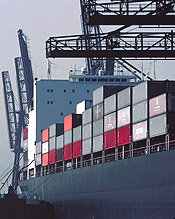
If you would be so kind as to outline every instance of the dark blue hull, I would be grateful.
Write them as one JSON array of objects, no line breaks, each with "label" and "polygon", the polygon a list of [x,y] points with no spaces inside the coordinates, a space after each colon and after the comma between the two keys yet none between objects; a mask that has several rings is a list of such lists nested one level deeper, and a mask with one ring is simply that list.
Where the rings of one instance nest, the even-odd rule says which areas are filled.
[{"label": "dark blue hull", "polygon": [[23,190],[29,189],[24,193],[27,195],[32,196],[37,193],[39,197],[53,203],[57,219],[82,218],[82,219],[97,218],[101,219],[126,218],[168,218],[172,219],[175,218],[175,150],[170,150],[172,151],[161,152],[154,154],[137,157],[86,167],[35,178],[20,182]]}]

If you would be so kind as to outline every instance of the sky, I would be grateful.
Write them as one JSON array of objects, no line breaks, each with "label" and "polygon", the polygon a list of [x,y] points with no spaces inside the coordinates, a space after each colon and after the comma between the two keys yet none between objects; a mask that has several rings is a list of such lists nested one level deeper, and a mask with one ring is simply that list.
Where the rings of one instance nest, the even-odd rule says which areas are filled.
[{"label": "sky", "polygon": [[[40,79],[47,77],[47,61],[45,53],[45,42],[50,36],[72,35],[81,33],[80,8],[79,0],[0,0],[0,13],[1,17],[0,22],[0,72],[5,71],[9,71],[11,78],[13,88],[15,93],[16,86],[15,71],[14,58],[20,56],[17,32],[20,28],[28,36],[30,47],[34,77],[38,77]],[[2,79],[0,78],[0,123],[0,181],[2,172],[11,164],[13,163],[13,155],[10,151],[9,147],[8,134],[7,130],[5,109],[3,95]],[[68,78],[69,69],[81,69],[85,64],[84,59],[53,59],[52,61],[51,76],[54,79]],[[158,62],[156,64],[157,79],[174,79],[175,72],[174,67],[174,61]],[[153,74],[153,61],[149,61],[143,66],[146,73],[150,68],[150,74]],[[141,68],[141,61],[136,61],[137,68]]]}]

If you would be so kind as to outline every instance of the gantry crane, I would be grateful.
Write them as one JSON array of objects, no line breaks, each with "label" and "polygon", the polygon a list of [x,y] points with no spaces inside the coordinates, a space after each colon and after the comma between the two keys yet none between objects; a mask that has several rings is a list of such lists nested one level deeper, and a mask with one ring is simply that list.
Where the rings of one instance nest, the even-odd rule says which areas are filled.
[{"label": "gantry crane", "polygon": [[[31,61],[29,57],[29,51],[27,38],[21,30],[18,31],[18,36],[21,54],[21,57],[15,58],[16,75],[17,81],[17,85],[18,95],[19,101],[15,101],[14,95],[11,84],[9,72],[8,71],[2,72],[3,85],[7,119],[8,127],[8,131],[10,143],[10,147],[15,154],[14,165],[12,180],[12,186],[14,191],[16,192],[18,180],[19,165],[20,153],[22,152],[21,143],[21,139],[22,129],[25,129],[27,127],[29,120],[29,112],[33,106],[33,75],[32,70]],[[19,102],[19,106],[17,110],[16,108],[17,102]]]}]

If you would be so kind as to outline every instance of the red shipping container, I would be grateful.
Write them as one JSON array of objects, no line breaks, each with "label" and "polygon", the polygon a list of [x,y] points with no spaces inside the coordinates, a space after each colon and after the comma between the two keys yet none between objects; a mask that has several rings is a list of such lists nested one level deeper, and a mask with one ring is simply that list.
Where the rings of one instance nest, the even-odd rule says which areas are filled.
[{"label": "red shipping container", "polygon": [[68,130],[72,129],[72,114],[69,115],[65,117],[64,118],[64,132],[68,131]]},{"label": "red shipping container", "polygon": [[130,125],[117,129],[117,145],[120,146],[125,144],[129,144],[130,142]]},{"label": "red shipping container", "polygon": [[73,158],[76,158],[81,156],[81,139],[80,141],[74,142],[73,145]]},{"label": "red shipping container", "polygon": [[23,137],[24,141],[26,139],[28,139],[28,128],[27,128],[25,129],[24,129],[23,133]]},{"label": "red shipping container", "polygon": [[64,160],[68,160],[72,158],[72,144],[67,144],[69,145],[65,145],[64,148]]},{"label": "red shipping container", "polygon": [[104,133],[104,148],[105,150],[111,148],[115,147],[116,141],[116,130],[111,131],[106,133]]},{"label": "red shipping container", "polygon": [[48,164],[48,153],[44,154],[42,156],[42,166],[47,166]]},{"label": "red shipping container", "polygon": [[49,151],[49,164],[53,164],[56,163],[56,149]]},{"label": "red shipping container", "polygon": [[42,131],[42,141],[43,143],[49,141],[49,128],[47,128],[47,129]]}]

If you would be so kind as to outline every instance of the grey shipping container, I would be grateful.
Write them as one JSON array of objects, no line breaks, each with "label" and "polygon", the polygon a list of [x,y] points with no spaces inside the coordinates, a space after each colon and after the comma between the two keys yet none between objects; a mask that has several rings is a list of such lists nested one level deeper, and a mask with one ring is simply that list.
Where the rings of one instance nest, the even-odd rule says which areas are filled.
[{"label": "grey shipping container", "polygon": [[36,161],[35,165],[37,166],[41,165],[41,154],[36,154]]},{"label": "grey shipping container", "polygon": [[117,128],[119,128],[127,125],[130,124],[131,121],[130,116],[130,106],[125,108],[124,108],[118,111],[117,112]]},{"label": "grey shipping container", "polygon": [[133,105],[132,114],[132,122],[135,123],[146,120],[148,117],[148,111],[147,107],[148,107],[147,101],[143,101],[145,102],[141,102],[135,105]]},{"label": "grey shipping container", "polygon": [[76,114],[81,114],[86,110],[92,107],[93,103],[92,105],[92,100],[85,100],[81,102],[76,105]]},{"label": "grey shipping container", "polygon": [[58,136],[64,133],[64,124],[62,123],[56,123],[52,125],[49,127],[49,137]]},{"label": "grey shipping container", "polygon": [[132,103],[135,104],[144,100],[149,99],[150,99],[164,93],[168,93],[175,94],[175,81],[171,81],[165,80],[167,81],[147,81],[135,86],[132,90]]},{"label": "grey shipping container", "polygon": [[106,115],[112,112],[116,111],[117,107],[117,103],[116,105],[117,101],[117,94],[114,94],[109,97],[104,99],[104,115]]},{"label": "grey shipping container", "polygon": [[36,154],[42,153],[41,152],[41,142],[42,141],[36,143]]},{"label": "grey shipping container", "polygon": [[82,124],[84,125],[92,122],[92,108],[91,108],[87,110],[82,113]]},{"label": "grey shipping container", "polygon": [[64,147],[63,141],[64,137],[64,135],[59,135],[61,136],[57,136],[56,139],[56,149],[60,149]]},{"label": "grey shipping container", "polygon": [[62,161],[63,161],[63,148],[60,148],[56,150],[56,160],[57,162]]},{"label": "grey shipping container", "polygon": [[111,130],[116,129],[116,112],[109,114],[105,116],[104,117],[104,132],[107,132]]},{"label": "grey shipping container", "polygon": [[135,141],[142,140],[147,138],[147,121],[144,121],[133,125],[133,141]]},{"label": "grey shipping container", "polygon": [[73,142],[75,142],[81,140],[81,130],[82,126],[79,126],[73,129]]},{"label": "grey shipping container", "polygon": [[104,99],[112,95],[113,94],[118,92],[127,87],[124,86],[103,86],[93,91],[93,106],[94,106],[102,102],[103,102]]},{"label": "grey shipping container", "polygon": [[95,122],[93,122],[93,136],[95,136],[103,134],[103,119],[99,120]]},{"label": "grey shipping container", "polygon": [[99,104],[93,107],[93,120],[94,122],[103,118],[103,103],[102,103],[100,104]]},{"label": "grey shipping container", "polygon": [[175,133],[175,114],[173,113],[174,114],[170,113],[166,113],[168,114],[164,114],[154,117],[151,118],[149,123],[150,125],[150,136],[151,138],[157,136],[162,135],[168,133]]},{"label": "grey shipping container", "polygon": [[82,143],[82,155],[84,155],[91,154],[92,144],[92,139],[90,138],[91,139],[83,140]]},{"label": "grey shipping container", "polygon": [[56,136],[55,136],[51,138],[49,138],[49,151],[56,149]]},{"label": "grey shipping container", "polygon": [[92,123],[91,123],[84,125],[82,128],[82,138],[83,140],[88,139],[92,137]]},{"label": "grey shipping container", "polygon": [[71,144],[72,142],[72,128],[71,130],[64,132],[64,145]]},{"label": "grey shipping container", "polygon": [[131,99],[132,89],[133,88],[129,87],[125,89],[119,92],[118,91],[117,98],[117,108],[118,110],[126,107],[130,105],[131,105]]},{"label": "grey shipping container", "polygon": [[93,152],[98,152],[103,150],[103,135],[99,135],[101,136],[94,137],[93,140]]},{"label": "grey shipping container", "polygon": [[161,135],[166,134],[167,128],[167,121],[166,114],[162,114],[162,115],[157,116],[150,119],[149,124],[149,130],[150,138]]}]

